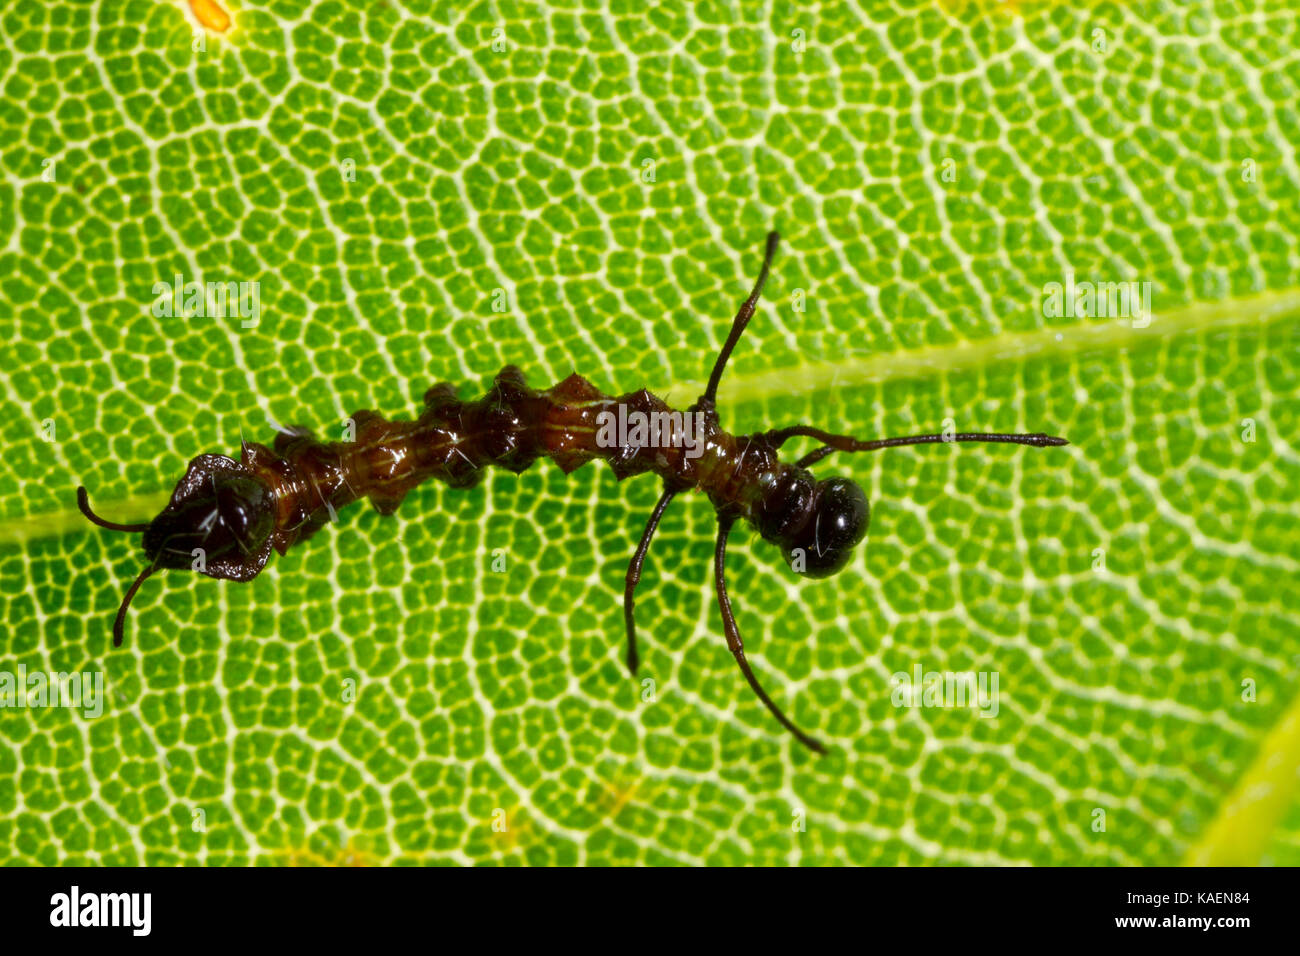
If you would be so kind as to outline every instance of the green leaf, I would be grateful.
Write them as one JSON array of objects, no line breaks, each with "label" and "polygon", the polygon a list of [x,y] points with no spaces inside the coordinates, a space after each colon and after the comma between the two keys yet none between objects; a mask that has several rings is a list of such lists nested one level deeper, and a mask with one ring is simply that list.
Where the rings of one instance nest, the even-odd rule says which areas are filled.
[{"label": "green leaf", "polygon": [[[570,13],[527,4],[239,2],[233,30],[196,46],[183,4],[17,2],[0,15],[0,238],[0,598],[7,620],[0,670],[103,672],[103,716],[57,707],[0,710],[0,863],[75,863],[1300,863],[1300,803],[1296,791],[1300,493],[1300,204],[1298,12],[1262,2],[971,8],[946,4],[607,5]],[[621,591],[627,561],[658,490],[648,477],[618,484],[603,464],[565,476],[549,462],[468,491],[423,486],[389,519],[359,506],[246,585],[173,572],[148,581],[131,610],[126,647],[111,648],[111,617],[142,560],[137,538],[88,526],[74,508],[79,483],[100,512],[125,523],[153,515],[192,456],[271,438],[273,420],[333,437],[357,408],[408,418],[431,383],[455,381],[472,397],[508,362],[546,386],[576,370],[610,393],[647,386],[682,407],[695,398],[773,227],[784,237],[766,297],[723,382],[723,423],[738,433],[801,420],[866,437],[957,429],[1065,434],[1067,449],[951,445],[831,458],[817,469],[860,481],[874,505],[867,547],[839,577],[803,582],[759,539],[734,539],[728,576],[750,660],[797,722],[833,746],[824,759],[801,750],[752,697],[727,651],[708,574],[715,518],[703,498],[686,495],[665,516],[637,599],[644,660],[637,680],[624,672]],[[153,284],[186,280],[260,282],[260,319],[155,317]],[[917,669],[998,675],[997,716],[967,707],[895,707],[894,675]],[[1150,282],[1152,321],[1046,314],[1047,292],[1071,275],[1080,283]]]}]

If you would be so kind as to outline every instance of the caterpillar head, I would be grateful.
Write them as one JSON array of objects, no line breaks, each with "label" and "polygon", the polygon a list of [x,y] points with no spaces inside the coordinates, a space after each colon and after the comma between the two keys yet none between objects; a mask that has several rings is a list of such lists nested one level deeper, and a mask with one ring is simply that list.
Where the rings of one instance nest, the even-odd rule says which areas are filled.
[{"label": "caterpillar head", "polygon": [[834,478],[818,481],[806,469],[791,467],[769,486],[760,504],[755,523],[763,537],[780,548],[787,563],[793,570],[808,577],[823,578],[835,574],[847,565],[855,548],[866,535],[869,524],[869,502],[858,484],[844,478]]},{"label": "caterpillar head", "polygon": [[212,577],[245,581],[259,574],[269,558],[274,521],[274,499],[264,482],[252,476],[245,467],[223,455],[202,455],[195,458],[175,488],[167,506],[145,529],[141,543],[151,564],[159,568],[192,569]]},{"label": "caterpillar head", "polygon": [[275,525],[274,497],[266,485],[235,460],[219,455],[202,455],[194,458],[172,493],[169,503],[149,524],[125,525],[105,521],[91,510],[85,488],[78,488],[78,504],[84,515],[95,524],[115,531],[143,532],[142,544],[149,564],[131,586],[120,607],[114,627],[114,646],[122,644],[125,612],[141,582],[159,568],[188,569],[216,578],[246,581],[258,575],[269,559]]}]

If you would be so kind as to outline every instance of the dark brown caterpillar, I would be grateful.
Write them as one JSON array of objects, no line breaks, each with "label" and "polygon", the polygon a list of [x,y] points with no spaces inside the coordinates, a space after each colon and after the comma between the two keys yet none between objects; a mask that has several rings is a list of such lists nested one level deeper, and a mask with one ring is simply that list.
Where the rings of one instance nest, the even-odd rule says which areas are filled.
[{"label": "dark brown caterpillar", "polygon": [[[282,554],[336,517],[337,510],[365,496],[382,515],[392,514],[409,491],[430,477],[456,487],[473,487],[490,465],[521,473],[540,457],[552,458],[567,474],[592,459],[606,459],[619,480],[649,471],[663,480],[664,490],[652,512],[627,571],[624,599],[629,669],[638,669],[633,598],[648,547],[668,503],[682,491],[697,490],[708,496],[719,517],[713,573],[727,642],[749,685],[779,722],[809,748],[824,753],[824,746],[798,729],[764,691],[747,662],[724,580],[726,541],[735,522],[742,518],[779,549],[792,569],[809,577],[827,577],[843,568],[868,529],[869,503],[859,486],[843,477],[817,481],[807,469],[832,453],[951,441],[1057,446],[1068,442],[1052,436],[969,433],[913,436],[864,441],[802,425],[733,437],[720,428],[714,398],[728,359],[753,314],[779,239],[771,232],[758,280],[737,314],[701,397],[682,415],[644,389],[613,399],[576,374],[544,392],[530,389],[518,368],[504,368],[484,398],[460,402],[453,385],[441,382],[426,393],[424,412],[413,422],[390,422],[370,410],[354,414],[355,442],[320,442],[303,428],[279,433],[272,448],[244,442],[240,460],[205,454],[192,460],[164,510],[149,524],[123,525],[103,520],[91,511],[84,487],[78,488],[78,506],[93,523],[113,530],[140,532],[148,564],[127,591],[114,621],[114,646],[122,645],[125,613],[140,584],[158,568],[193,569],[212,577],[248,582],[264,568],[273,548]],[[791,464],[779,461],[778,450],[792,437],[811,437],[822,445]],[[630,435],[610,424],[630,420],[660,424]]]}]

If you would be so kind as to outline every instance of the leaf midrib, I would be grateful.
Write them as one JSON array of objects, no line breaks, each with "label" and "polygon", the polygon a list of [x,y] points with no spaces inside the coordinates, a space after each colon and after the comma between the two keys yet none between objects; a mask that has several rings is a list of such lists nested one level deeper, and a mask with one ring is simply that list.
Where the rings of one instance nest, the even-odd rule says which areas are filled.
[{"label": "leaf midrib", "polygon": [[[1208,303],[1196,303],[1153,317],[1149,327],[1138,329],[1119,321],[1103,321],[1009,333],[982,340],[868,355],[851,353],[834,362],[811,363],[785,369],[727,375],[719,391],[720,404],[736,404],[812,394],[822,390],[849,388],[932,376],[1032,358],[1061,358],[1141,347],[1183,335],[1267,325],[1300,317],[1300,288]],[[0,544],[19,543],[86,530],[85,523],[69,494],[68,508],[0,522]],[[155,493],[103,500],[101,510],[125,522],[148,520],[165,505],[170,491],[160,490]],[[671,392],[694,395],[703,389],[704,381],[683,381],[672,384]]]},{"label": "leaf midrib", "polygon": [[[1288,289],[1210,303],[1193,303],[1166,314],[1156,314],[1147,328],[1132,328],[1126,320],[1096,321],[1001,334],[987,339],[866,355],[850,353],[843,359],[763,372],[728,374],[719,391],[719,402],[758,402],[791,395],[805,395],[823,390],[922,378],[983,367],[988,364],[1020,361],[1033,358],[1068,358],[1085,354],[1134,349],[1184,335],[1266,325],[1300,317],[1300,289]],[[674,391],[701,388],[703,383],[674,383]]]}]

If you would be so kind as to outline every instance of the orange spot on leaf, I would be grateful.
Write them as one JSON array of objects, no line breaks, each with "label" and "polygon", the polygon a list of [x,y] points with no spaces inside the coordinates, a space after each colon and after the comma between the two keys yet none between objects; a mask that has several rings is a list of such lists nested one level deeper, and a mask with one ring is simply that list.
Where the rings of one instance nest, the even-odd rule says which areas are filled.
[{"label": "orange spot on leaf", "polygon": [[189,0],[190,9],[203,27],[222,34],[227,31],[231,24],[231,19],[228,13],[214,0]]},{"label": "orange spot on leaf", "polygon": [[349,841],[346,846],[335,848],[327,848],[322,852],[318,852],[309,847],[292,847],[278,851],[275,855],[284,865],[294,867],[367,867],[376,865],[381,862]]}]

